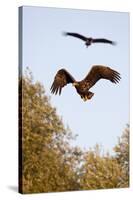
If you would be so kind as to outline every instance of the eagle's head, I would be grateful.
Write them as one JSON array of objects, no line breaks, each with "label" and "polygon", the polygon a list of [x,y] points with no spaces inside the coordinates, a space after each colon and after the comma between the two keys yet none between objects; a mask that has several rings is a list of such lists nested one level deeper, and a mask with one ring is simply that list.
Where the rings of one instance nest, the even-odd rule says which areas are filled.
[{"label": "eagle's head", "polygon": [[79,86],[79,82],[75,82],[72,84],[74,87]]}]

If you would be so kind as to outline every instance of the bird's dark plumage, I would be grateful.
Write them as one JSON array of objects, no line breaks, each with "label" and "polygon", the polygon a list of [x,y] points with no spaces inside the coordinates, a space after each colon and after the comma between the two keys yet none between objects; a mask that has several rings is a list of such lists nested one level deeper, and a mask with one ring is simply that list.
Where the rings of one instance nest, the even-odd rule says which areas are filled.
[{"label": "bird's dark plumage", "polygon": [[93,43],[106,43],[114,45],[117,43],[115,42],[107,39],[101,38],[97,39],[93,39]]},{"label": "bird's dark plumage", "polygon": [[80,34],[76,33],[64,32],[64,35],[68,36],[72,36],[80,39],[84,41],[88,40],[87,39],[86,37]]},{"label": "bird's dark plumage", "polygon": [[88,47],[89,46],[93,43],[107,43],[113,45],[117,44],[113,41],[103,38],[98,38],[86,37],[80,34],[71,32],[64,32],[64,35],[68,36],[72,36],[80,39],[84,41],[85,41],[85,45]]},{"label": "bird's dark plumage", "polygon": [[100,80],[101,79],[105,79],[109,80],[113,83],[115,83],[119,82],[121,78],[119,73],[116,71],[108,67],[99,65],[96,65],[92,67],[90,71],[85,78],[81,81],[76,81],[67,70],[63,69],[59,70],[55,76],[53,83],[51,87],[51,91],[53,94],[57,94],[59,92],[60,95],[61,93],[61,91],[64,86],[70,83],[72,83],[75,87],[77,91],[77,92],[81,97],[82,98],[86,101],[86,100],[91,99],[94,94],[88,90],[97,83],[96,82]]},{"label": "bird's dark plumage", "polygon": [[54,81],[51,87],[51,92],[57,94],[59,90],[59,96],[61,93],[61,91],[63,87],[69,83],[71,83],[75,82],[75,80],[68,71],[64,69],[60,69],[57,73],[55,77]]}]

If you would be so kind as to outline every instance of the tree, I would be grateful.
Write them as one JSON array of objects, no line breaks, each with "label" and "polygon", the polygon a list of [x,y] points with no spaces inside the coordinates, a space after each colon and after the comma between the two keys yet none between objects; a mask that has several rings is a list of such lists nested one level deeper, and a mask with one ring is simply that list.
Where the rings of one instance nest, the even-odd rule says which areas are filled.
[{"label": "tree", "polygon": [[33,74],[29,73],[20,79],[19,84],[19,94],[20,106],[19,110],[20,140],[20,160],[19,158],[20,164],[19,176],[20,180],[20,192],[25,193],[48,192],[60,191],[77,190],[79,189],[78,179],[76,167],[80,159],[82,153],[78,154],[78,149],[70,147],[69,143],[73,136],[69,128],[65,128],[61,119],[57,114],[56,109],[52,107],[50,103],[50,99],[45,95],[45,91],[42,85],[38,82],[34,83],[33,80],[32,75]]},{"label": "tree", "polygon": [[80,180],[81,188],[86,190],[91,189],[99,189],[116,188],[129,187],[129,126],[127,126],[127,127],[119,140],[117,145],[114,148],[115,152],[115,156],[111,156],[107,153],[106,155],[101,155],[101,151],[99,145],[96,145],[96,146],[93,150],[87,151],[84,157],[83,165],[82,165],[80,173],[81,173],[81,178]]},{"label": "tree", "polygon": [[74,147],[70,145],[70,141],[75,138],[70,129],[64,126],[62,119],[58,115],[56,109],[50,104],[50,98],[46,96],[44,88],[39,82],[34,82],[32,75],[27,69],[27,71],[24,76],[19,79],[19,152],[19,191],[22,193],[55,192],[64,191],[99,189],[129,187],[129,127],[128,125],[114,149],[116,155],[102,154],[101,149],[98,144],[94,148],[84,152],[80,147]]},{"label": "tree", "polygon": [[119,137],[119,141],[118,143],[114,148],[114,149],[116,153],[116,158],[121,167],[123,172],[123,177],[122,175],[121,180],[119,184],[120,184],[120,187],[129,187],[129,126],[128,124],[122,135],[120,139]]},{"label": "tree", "polygon": [[109,155],[110,154],[102,155],[100,153],[100,149],[98,145],[96,145],[96,147],[94,149],[87,152],[84,158],[84,163],[81,170],[82,175],[81,178],[81,187],[83,190],[94,189],[99,189],[118,188],[119,186],[119,182],[122,175],[122,171],[116,159]]}]

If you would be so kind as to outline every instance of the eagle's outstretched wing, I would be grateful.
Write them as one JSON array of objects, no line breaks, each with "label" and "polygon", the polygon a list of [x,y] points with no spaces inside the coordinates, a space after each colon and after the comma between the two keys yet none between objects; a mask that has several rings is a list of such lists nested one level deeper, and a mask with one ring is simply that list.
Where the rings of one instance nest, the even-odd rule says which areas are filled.
[{"label": "eagle's outstretched wing", "polygon": [[87,39],[86,37],[80,34],[76,33],[68,32],[64,32],[64,35],[68,36],[72,36],[80,39],[84,41],[88,40]]},{"label": "eagle's outstretched wing", "polygon": [[105,66],[96,65],[92,67],[90,71],[87,75],[83,81],[88,82],[89,86],[89,88],[93,86],[97,81],[101,79],[105,79],[109,80],[114,83],[116,83],[120,81],[121,77],[120,78],[120,73],[119,73],[116,71],[110,68]]},{"label": "eagle's outstretched wing", "polygon": [[101,38],[96,38],[98,39],[93,39],[93,41],[91,42],[96,43],[106,43],[114,45],[117,43],[115,42],[107,39]]},{"label": "eagle's outstretched wing", "polygon": [[53,93],[57,94],[59,90],[59,96],[61,93],[61,91],[64,86],[70,83],[73,83],[75,80],[69,72],[66,72],[68,71],[64,69],[60,69],[55,76],[53,83],[50,89],[53,94],[55,94]]}]

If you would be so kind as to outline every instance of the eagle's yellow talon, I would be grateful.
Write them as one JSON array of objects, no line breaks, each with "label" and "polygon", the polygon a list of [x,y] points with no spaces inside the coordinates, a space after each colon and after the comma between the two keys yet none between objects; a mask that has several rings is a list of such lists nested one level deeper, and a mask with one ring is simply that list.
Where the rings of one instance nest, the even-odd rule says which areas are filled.
[{"label": "eagle's yellow talon", "polygon": [[87,102],[88,99],[88,96],[86,94],[85,98]]},{"label": "eagle's yellow talon", "polygon": [[88,98],[86,94],[84,97],[83,95],[83,100],[86,101],[88,100]]}]

